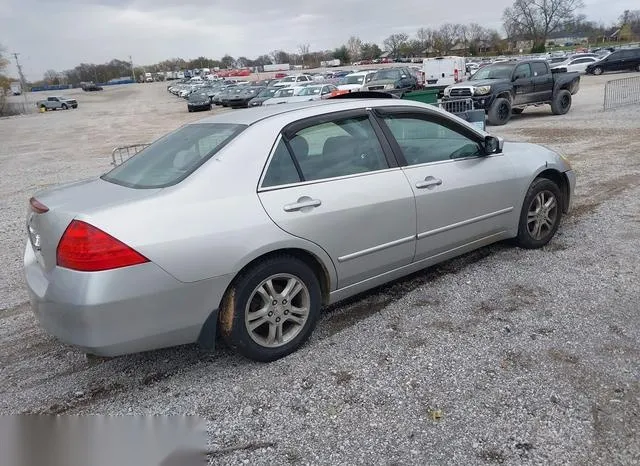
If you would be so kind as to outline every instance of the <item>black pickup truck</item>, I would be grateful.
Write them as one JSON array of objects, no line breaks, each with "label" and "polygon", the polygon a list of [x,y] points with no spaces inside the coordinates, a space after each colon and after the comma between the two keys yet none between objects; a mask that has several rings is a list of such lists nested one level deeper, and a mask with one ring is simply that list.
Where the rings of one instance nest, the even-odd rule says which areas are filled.
[{"label": "black pickup truck", "polygon": [[510,120],[512,113],[519,114],[528,106],[551,105],[552,112],[557,115],[567,114],[572,105],[572,96],[578,92],[580,81],[579,73],[553,73],[545,60],[526,60],[524,61],[511,61],[495,63],[479,69],[469,80],[447,87],[444,91],[444,106],[455,104],[457,100],[472,99],[475,109],[484,109],[488,117],[488,123],[492,125],[504,125]]}]

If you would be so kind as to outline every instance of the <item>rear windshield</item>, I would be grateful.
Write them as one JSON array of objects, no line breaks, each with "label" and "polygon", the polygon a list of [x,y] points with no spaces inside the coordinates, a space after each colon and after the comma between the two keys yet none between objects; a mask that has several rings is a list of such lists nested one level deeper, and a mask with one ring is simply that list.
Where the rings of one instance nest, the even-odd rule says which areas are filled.
[{"label": "rear windshield", "polygon": [[177,184],[188,176],[247,127],[245,125],[209,123],[187,125],[165,136],[101,177],[103,180],[128,187],[140,189],[161,188]]}]

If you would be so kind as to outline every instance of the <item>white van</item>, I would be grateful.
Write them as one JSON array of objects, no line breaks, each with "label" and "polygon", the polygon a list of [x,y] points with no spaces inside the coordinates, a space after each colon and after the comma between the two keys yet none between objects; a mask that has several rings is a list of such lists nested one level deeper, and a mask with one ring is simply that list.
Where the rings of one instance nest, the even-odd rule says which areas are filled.
[{"label": "white van", "polygon": [[423,60],[424,88],[434,88],[443,89],[449,86],[463,81],[467,79],[465,58],[454,56],[428,58]]}]

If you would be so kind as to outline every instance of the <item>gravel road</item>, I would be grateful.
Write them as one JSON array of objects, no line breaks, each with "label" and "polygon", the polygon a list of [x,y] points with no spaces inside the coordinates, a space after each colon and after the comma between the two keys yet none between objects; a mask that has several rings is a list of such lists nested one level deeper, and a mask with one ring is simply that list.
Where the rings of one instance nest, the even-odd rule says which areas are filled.
[{"label": "gravel road", "polygon": [[207,418],[212,464],[449,464],[507,463],[630,464],[640,463],[640,259],[640,107],[602,113],[603,84],[613,76],[585,77],[570,114],[555,118],[547,108],[529,110],[493,132],[508,139],[546,144],[568,156],[579,177],[574,207],[554,239],[544,250],[524,251],[505,244],[493,245],[327,309],[309,343],[294,355],[267,365],[244,360],[222,347],[210,354],[192,345],[111,359],[90,359],[41,332],[28,308],[21,272],[25,205],[30,193],[42,186],[99,174],[108,168],[111,147],[122,144],[148,141],[203,115],[186,113],[186,103],[166,93],[164,83],[125,86],[91,94],[75,93],[81,106],[76,110],[0,119],[0,349],[0,413],[103,414],[197,414]]}]

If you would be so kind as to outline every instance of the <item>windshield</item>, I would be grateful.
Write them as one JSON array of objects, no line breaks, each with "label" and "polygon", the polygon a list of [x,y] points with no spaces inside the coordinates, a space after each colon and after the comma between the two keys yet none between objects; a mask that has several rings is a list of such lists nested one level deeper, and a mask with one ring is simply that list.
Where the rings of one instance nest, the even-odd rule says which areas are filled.
[{"label": "windshield", "polygon": [[161,188],[177,184],[192,173],[242,131],[247,125],[209,123],[187,125],[165,136],[101,177],[103,180],[128,187],[140,189],[151,188]]},{"label": "windshield", "polygon": [[289,82],[294,82],[296,81],[296,77],[294,76],[291,76],[284,78],[279,82],[284,82],[282,83]]},{"label": "windshield", "polygon": [[344,79],[344,84],[362,84],[364,81],[364,76],[362,75],[359,75],[355,76],[346,76]]},{"label": "windshield", "polygon": [[305,87],[302,91],[300,91],[298,95],[301,96],[316,95],[320,94],[321,90],[321,86],[307,86],[309,87]]},{"label": "windshield", "polygon": [[271,97],[279,90],[277,89],[265,89],[257,96],[260,97]]},{"label": "windshield", "polygon": [[382,70],[377,72],[375,78],[375,80],[397,80],[401,78],[401,72],[398,70],[390,69],[388,70]]},{"label": "windshield", "polygon": [[491,65],[481,68],[469,79],[472,80],[497,79],[510,79],[512,75],[514,69],[514,65],[508,65],[501,64],[497,65]]},{"label": "windshield", "polygon": [[289,97],[294,95],[295,90],[292,88],[286,88],[278,91],[274,94],[274,97]]}]

